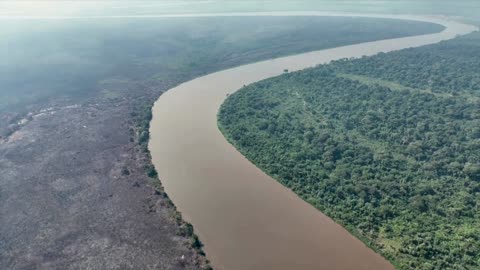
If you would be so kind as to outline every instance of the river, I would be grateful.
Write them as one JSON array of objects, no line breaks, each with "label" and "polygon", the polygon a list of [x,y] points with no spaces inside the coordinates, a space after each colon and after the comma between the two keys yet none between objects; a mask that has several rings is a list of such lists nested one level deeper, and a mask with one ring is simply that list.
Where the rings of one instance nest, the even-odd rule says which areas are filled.
[{"label": "river", "polygon": [[418,20],[442,24],[447,28],[440,33],[370,42],[317,51],[244,65],[214,73],[189,81],[169,90],[158,99],[153,108],[153,117],[150,130],[151,138],[149,146],[154,164],[167,193],[187,221],[192,223],[214,268],[231,270],[260,269],[290,270],[295,269],[350,269],[361,270],[394,269],[390,263],[370,249],[339,225],[257,168],[228,143],[217,128],[217,111],[227,95],[247,84],[281,74],[284,69],[295,71],[345,57],[358,57],[435,43],[474,31],[476,28],[441,17],[435,17],[329,14],[318,12],[269,13],[190,15],[197,16],[357,16]]}]

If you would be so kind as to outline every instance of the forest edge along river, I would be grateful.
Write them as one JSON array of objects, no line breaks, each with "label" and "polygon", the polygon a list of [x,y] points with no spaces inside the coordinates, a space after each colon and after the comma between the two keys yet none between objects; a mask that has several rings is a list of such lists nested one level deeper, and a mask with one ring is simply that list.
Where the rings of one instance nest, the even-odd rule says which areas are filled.
[{"label": "forest edge along river", "polygon": [[[358,57],[436,43],[476,30],[477,28],[438,17],[396,16],[341,14],[330,14],[311,12],[283,13],[258,13],[202,14],[197,16],[355,16],[415,20],[442,24],[447,28],[439,33],[377,41],[345,46],[285,57],[245,65],[210,74],[184,83],[164,93],[154,105],[150,131],[151,137],[149,146],[154,164],[167,193],[187,221],[191,222],[204,245],[206,252],[215,269],[393,269],[390,263],[370,249],[340,226],[256,167],[227,142],[217,127],[217,111],[226,97],[243,86],[260,80],[279,75],[286,69],[295,71],[342,58]],[[194,17],[198,15],[179,15]]]},{"label": "forest edge along river", "polygon": [[343,58],[358,57],[436,43],[475,31],[475,27],[455,22],[443,17],[425,17],[400,15],[334,14],[319,12],[281,12],[263,13],[241,13],[177,15],[183,17],[223,16],[333,16],[368,17],[412,20],[436,23],[446,27],[442,32],[431,34],[362,43],[278,58],[245,65],[209,74],[184,83],[167,91],[157,101],[152,109],[153,117],[151,122],[149,147],[153,162],[167,193],[187,221],[191,222],[205,247],[204,248],[215,269],[353,269],[357,270],[394,269],[392,265],[339,225],[272,178],[264,173],[243,156],[224,138],[217,125],[217,112],[227,96],[244,86],[271,77],[281,75],[284,70],[295,71]]}]

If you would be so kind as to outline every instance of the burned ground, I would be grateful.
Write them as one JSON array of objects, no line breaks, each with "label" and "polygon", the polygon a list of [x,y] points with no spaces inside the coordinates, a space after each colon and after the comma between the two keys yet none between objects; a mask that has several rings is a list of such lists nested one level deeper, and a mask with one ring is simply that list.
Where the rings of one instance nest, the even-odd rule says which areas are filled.
[{"label": "burned ground", "polygon": [[0,229],[1,240],[0,245],[1,252],[0,265],[2,269],[198,269],[204,259],[191,247],[190,238],[179,236],[175,210],[161,193],[156,191],[151,179],[146,175],[144,167],[148,162],[148,154],[140,150],[129,130],[135,127],[129,115],[134,100],[127,98],[117,99],[51,109],[33,116],[31,120],[0,144],[0,169],[2,176],[0,182],[0,193],[2,225]]},{"label": "burned ground", "polygon": [[[158,21],[141,24],[119,23],[92,32],[91,25],[69,26],[54,35],[41,28],[33,41],[27,34],[24,44],[36,44],[35,50],[29,51],[14,42],[5,49],[18,58],[7,59],[7,64],[0,67],[0,218],[0,269],[195,269],[208,268],[198,242],[162,189],[155,173],[148,169],[151,165],[149,154],[145,149],[145,117],[154,101],[166,90],[182,82],[216,70],[278,56],[364,41],[439,31],[438,26],[404,27],[404,22],[389,21],[379,25],[374,19],[261,18],[245,20],[236,19],[222,19],[221,28],[214,19],[191,19],[174,22]],[[76,33],[89,33],[89,39]],[[249,30],[262,25],[254,34]],[[71,31],[69,27],[77,27],[82,31]],[[51,46],[51,40],[61,41]],[[38,27],[27,24],[26,28]]]}]

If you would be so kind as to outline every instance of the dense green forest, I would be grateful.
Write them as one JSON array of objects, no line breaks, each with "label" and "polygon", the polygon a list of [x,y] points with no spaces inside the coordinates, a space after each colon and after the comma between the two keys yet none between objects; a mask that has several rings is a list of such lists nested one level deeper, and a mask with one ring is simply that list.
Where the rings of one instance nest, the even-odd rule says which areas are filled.
[{"label": "dense green forest", "polygon": [[480,34],[478,33],[433,45],[353,60],[343,60],[266,80],[245,87],[230,96],[219,110],[219,127],[230,142],[260,168],[345,227],[392,262],[399,269],[480,269]]}]

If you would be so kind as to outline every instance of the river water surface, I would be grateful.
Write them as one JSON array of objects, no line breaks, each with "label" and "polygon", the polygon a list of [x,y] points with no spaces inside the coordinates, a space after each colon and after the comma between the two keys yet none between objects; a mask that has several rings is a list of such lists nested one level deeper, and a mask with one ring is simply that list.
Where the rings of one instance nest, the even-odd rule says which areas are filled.
[{"label": "river water surface", "polygon": [[[247,84],[281,74],[284,69],[295,71],[345,57],[357,57],[435,43],[474,31],[474,27],[451,21],[445,18],[402,16],[356,15],[360,16],[420,20],[442,24],[447,28],[441,33],[356,44],[275,59],[242,66],[207,75],[182,84],[163,94],[154,105],[150,131],[151,137],[149,146],[154,164],[167,193],[187,221],[191,222],[205,247],[207,255],[215,269],[241,270],[252,269],[300,270],[305,269],[372,270],[393,268],[389,262],[368,248],[339,225],[257,168],[228,143],[217,128],[217,111],[227,95]],[[284,13],[216,14],[214,16],[334,16],[352,16],[352,14],[328,14],[317,12]]]}]

